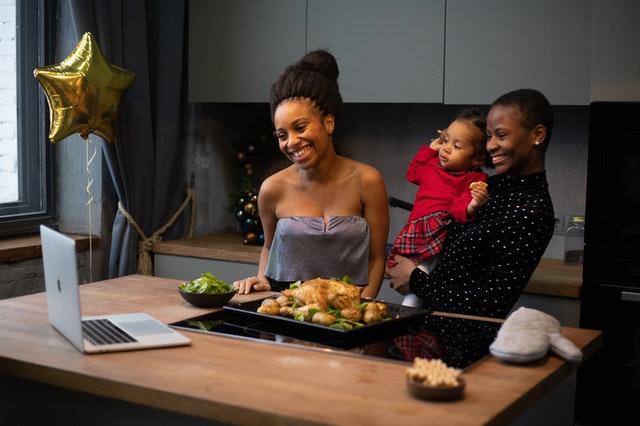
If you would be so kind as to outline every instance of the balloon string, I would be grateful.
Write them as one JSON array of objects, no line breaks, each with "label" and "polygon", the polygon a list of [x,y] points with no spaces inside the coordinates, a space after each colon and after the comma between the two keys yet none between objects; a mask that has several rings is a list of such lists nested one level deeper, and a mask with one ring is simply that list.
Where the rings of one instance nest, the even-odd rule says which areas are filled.
[{"label": "balloon string", "polygon": [[[93,198],[91,187],[93,182],[93,178],[90,167],[96,155],[97,151],[90,138],[87,136],[85,147],[86,166],[87,178],[88,179],[86,189],[88,198],[85,204],[88,208],[89,243],[89,281],[92,282],[93,272],[93,260],[92,247],[93,243],[92,230],[92,219],[91,206]],[[90,144],[92,148],[91,156],[89,153],[90,149],[89,148]]]}]

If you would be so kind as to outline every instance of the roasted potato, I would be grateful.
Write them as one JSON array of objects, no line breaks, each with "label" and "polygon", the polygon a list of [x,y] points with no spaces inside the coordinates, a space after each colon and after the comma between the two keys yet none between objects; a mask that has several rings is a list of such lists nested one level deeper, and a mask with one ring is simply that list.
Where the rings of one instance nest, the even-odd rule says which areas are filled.
[{"label": "roasted potato", "polygon": [[365,324],[369,324],[376,323],[382,321],[383,317],[381,313],[380,309],[376,303],[368,303],[364,308],[363,316],[363,320]]},{"label": "roasted potato", "polygon": [[279,314],[280,316],[291,317],[293,316],[293,305],[289,306],[281,306],[279,310]]},{"label": "roasted potato", "polygon": [[358,322],[362,321],[363,315],[361,311],[359,309],[355,308],[347,308],[342,310],[341,311],[341,317],[347,320],[351,321]]},{"label": "roasted potato", "polygon": [[321,311],[315,313],[312,317],[312,321],[313,323],[322,325],[329,326],[337,321],[337,318],[333,315],[329,313]]},{"label": "roasted potato", "polygon": [[277,302],[281,307],[286,306],[291,306],[295,303],[293,301],[290,297],[283,295],[281,296],[280,296],[275,299]]},{"label": "roasted potato", "polygon": [[303,306],[299,307],[293,309],[292,314],[296,318],[300,316],[305,321],[309,321],[312,319],[311,318],[308,305]]},{"label": "roasted potato", "polygon": [[388,309],[386,304],[382,302],[376,301],[372,303],[374,303],[377,305],[380,310],[381,316],[384,318],[388,316]]},{"label": "roasted potato", "polygon": [[278,315],[280,311],[280,306],[276,300],[274,299],[266,299],[262,302],[260,307],[258,307],[257,312],[268,315]]}]

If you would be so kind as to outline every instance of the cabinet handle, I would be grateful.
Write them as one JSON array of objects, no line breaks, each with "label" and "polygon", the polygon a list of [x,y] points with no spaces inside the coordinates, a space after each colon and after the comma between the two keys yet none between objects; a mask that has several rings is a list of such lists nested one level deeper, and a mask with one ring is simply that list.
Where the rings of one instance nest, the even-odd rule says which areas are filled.
[{"label": "cabinet handle", "polygon": [[636,302],[640,302],[640,293],[624,291],[622,291],[621,294],[621,300],[624,301]]}]

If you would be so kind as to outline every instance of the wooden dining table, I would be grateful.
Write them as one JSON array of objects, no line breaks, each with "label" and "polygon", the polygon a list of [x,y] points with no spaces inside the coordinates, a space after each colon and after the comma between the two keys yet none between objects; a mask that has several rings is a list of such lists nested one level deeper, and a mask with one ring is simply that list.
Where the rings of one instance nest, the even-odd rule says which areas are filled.
[{"label": "wooden dining table", "polygon": [[[408,393],[405,374],[408,364],[397,361],[369,358],[342,351],[331,351],[236,338],[180,329],[192,342],[189,346],[91,355],[81,354],[48,323],[45,293],[0,300],[0,397],[4,402],[3,413],[36,417],[56,392],[67,396],[52,399],[66,408],[55,411],[62,421],[73,419],[75,413],[85,413],[92,404],[100,408],[101,417],[113,421],[129,419],[138,409],[137,419],[176,418],[183,424],[206,422],[214,424],[343,425],[363,424],[372,425],[444,424],[449,425],[506,424],[514,420],[555,388],[578,368],[577,364],[566,362],[551,354],[537,362],[525,365],[508,364],[489,356],[463,372],[467,384],[463,399],[451,402],[433,402],[416,399]],[[141,275],[129,276],[80,285],[83,316],[144,311],[168,324],[213,311],[190,305],[179,296],[177,280]],[[600,331],[564,327],[561,332],[582,350],[585,362],[603,344]],[[233,303],[265,297],[268,292],[234,296]],[[83,400],[82,408],[73,402]],[[27,400],[22,404],[21,391]],[[29,413],[29,407],[39,408]]]}]

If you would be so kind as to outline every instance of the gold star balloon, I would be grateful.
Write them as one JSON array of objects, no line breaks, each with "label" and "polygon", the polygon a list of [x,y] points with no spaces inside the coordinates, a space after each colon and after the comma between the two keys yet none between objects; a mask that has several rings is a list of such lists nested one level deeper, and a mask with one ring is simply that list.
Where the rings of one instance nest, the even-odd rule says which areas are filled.
[{"label": "gold star balloon", "polygon": [[77,132],[86,140],[91,132],[110,142],[115,140],[115,127],[117,122],[119,105],[123,94],[135,80],[135,73],[108,63],[91,33],[86,32],[69,57],[59,64],[35,68],[34,75],[44,90],[50,109],[50,127],[49,138],[53,144]]}]

